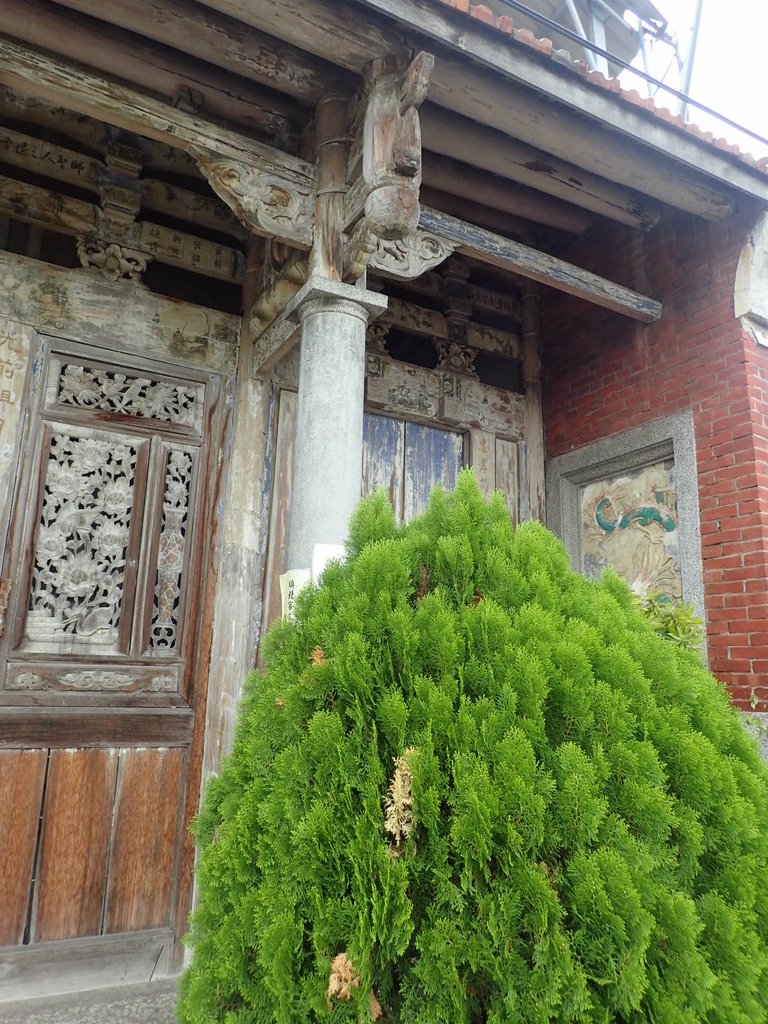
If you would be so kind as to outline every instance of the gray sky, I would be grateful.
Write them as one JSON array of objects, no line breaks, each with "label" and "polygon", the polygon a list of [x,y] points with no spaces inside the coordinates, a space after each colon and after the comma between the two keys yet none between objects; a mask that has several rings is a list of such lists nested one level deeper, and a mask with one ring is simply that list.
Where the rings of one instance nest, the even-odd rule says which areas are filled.
[{"label": "gray sky", "polygon": [[[768,137],[768,91],[765,86],[768,40],[768,3],[764,0],[703,0],[703,10],[690,90],[692,97],[764,137]],[[670,28],[678,37],[681,55],[686,55],[697,0],[654,0],[657,7],[669,20]],[[740,136],[727,126],[715,126],[693,108],[688,118],[758,156],[768,155],[768,148]],[[656,44],[652,57],[654,74],[661,78],[672,54],[669,47]],[[664,80],[677,87],[680,79],[674,68]],[[659,96],[656,101],[664,106],[672,106],[673,100]]]}]

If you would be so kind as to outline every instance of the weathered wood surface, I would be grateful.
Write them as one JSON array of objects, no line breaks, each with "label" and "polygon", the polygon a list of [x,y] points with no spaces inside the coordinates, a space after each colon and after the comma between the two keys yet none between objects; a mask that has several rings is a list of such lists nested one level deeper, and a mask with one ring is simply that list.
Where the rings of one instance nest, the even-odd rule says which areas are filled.
[{"label": "weathered wood surface", "polygon": [[403,519],[407,522],[425,510],[431,491],[437,483],[448,489],[455,487],[459,472],[464,464],[464,441],[462,433],[413,422],[406,423],[403,502]]},{"label": "weathered wood surface", "polygon": [[369,354],[367,358],[366,399],[368,406],[389,414],[436,423],[442,422],[460,429],[481,429],[515,438],[523,436],[523,396],[485,385],[466,377],[404,364],[379,355]]},{"label": "weathered wood surface", "polygon": [[[400,299],[389,298],[387,310],[378,318],[381,323],[389,324],[418,335],[443,339],[449,339],[449,325],[445,315],[434,310],[418,306]],[[522,352],[520,336],[512,332],[494,328],[469,321],[467,325],[466,342],[473,348],[501,355],[511,359],[521,359]]]},{"label": "weathered wood surface", "polygon": [[343,92],[325,94],[318,101],[315,112],[315,141],[318,171],[313,240],[313,244],[309,259],[309,273],[337,281],[342,280],[343,260],[342,231],[344,198],[346,191],[346,162],[349,145],[347,120],[348,98]]},{"label": "weathered wood surface", "polygon": [[211,242],[182,231],[165,227],[148,221],[132,224],[117,233],[99,206],[0,175],[0,212],[13,218],[76,236],[92,236],[127,247],[170,265],[194,271],[216,279],[238,282],[243,279],[243,258],[240,252],[223,244]]},{"label": "weathered wood surface", "polygon": [[200,61],[190,61],[180,53],[176,43],[173,50],[160,47],[99,22],[84,18],[38,0],[4,0],[0,10],[0,31],[19,40],[47,49],[71,60],[80,61],[92,68],[136,85],[173,103],[187,95],[213,119],[243,124],[247,129],[275,137],[286,138],[303,125],[305,115],[301,107],[287,98],[272,94],[244,76],[227,74]]},{"label": "weathered wood surface", "polygon": [[539,296],[535,285],[529,285],[523,292],[522,300],[523,360],[523,381],[525,393],[525,419],[526,465],[525,485],[527,490],[527,512],[529,517],[545,522],[546,514],[545,491],[545,453],[541,366]]},{"label": "weathered wood surface", "polygon": [[282,603],[279,582],[280,575],[288,570],[288,524],[291,484],[293,473],[293,459],[298,401],[298,396],[294,391],[282,390],[279,395],[279,407],[271,467],[271,491],[269,515],[269,545],[265,576],[264,595],[263,629],[267,629],[269,625],[281,616]]},{"label": "weathered wood surface", "polygon": [[[4,120],[16,123],[26,131],[32,126],[52,131],[74,143],[82,144],[85,149],[104,153],[112,139],[111,129],[105,122],[45,101],[37,97],[19,93],[5,86],[0,86],[0,114]],[[142,151],[144,169],[149,172],[168,171],[198,180],[203,179],[195,162],[189,154],[165,142],[134,136],[133,141]]]},{"label": "weathered wood surface", "polygon": [[[466,148],[466,154],[479,152],[466,138],[464,127],[472,135],[474,126],[461,126],[458,130],[454,123],[447,135],[442,134],[446,126],[434,129],[425,109],[425,126],[424,137],[432,142],[431,149],[447,154],[443,157],[430,151],[424,154],[424,186],[459,197],[468,198],[476,204],[572,233],[583,234],[593,222],[586,212],[561,200],[569,197],[553,198],[553,189],[547,189],[548,195],[527,186],[539,184],[533,172],[522,185],[511,184],[510,163],[505,159],[499,159],[499,166],[505,169],[505,176],[491,175],[465,162],[454,159],[457,148]],[[534,166],[534,154],[529,154],[526,166]],[[451,115],[433,107],[442,116],[451,122]],[[500,138],[499,145],[505,150],[508,140]],[[571,175],[578,170],[571,167]]]},{"label": "weathered wood surface", "polygon": [[59,4],[106,21],[118,27],[144,36],[279,91],[312,106],[334,77],[339,78],[340,72],[333,64],[313,58],[306,52],[282,43],[278,37],[267,35],[230,18],[217,15],[214,11],[201,6],[191,10],[189,4],[180,0],[133,0],[127,5],[117,0],[56,0]]},{"label": "weathered wood surface", "polygon": [[386,416],[366,413],[364,419],[362,490],[363,494],[371,494],[376,487],[383,487],[388,493],[398,524],[403,521],[404,501],[405,443],[406,421]]},{"label": "weathered wood surface", "polygon": [[98,275],[56,267],[0,250],[0,315],[35,328],[42,333],[74,338],[93,344],[166,360],[174,363],[228,373],[235,368],[241,319],[232,315],[157,295],[135,282],[127,281],[112,282]]},{"label": "weathered wood surface", "polygon": [[37,942],[100,934],[101,929],[112,823],[112,814],[118,756],[116,750],[57,750],[52,752],[47,784],[40,845],[39,864],[31,937]]},{"label": "weathered wood surface", "polygon": [[502,491],[513,523],[517,524],[520,514],[519,448],[518,443],[501,438],[496,438],[494,443],[495,453],[495,489]]},{"label": "weathered wood surface", "polygon": [[55,104],[65,94],[68,106],[74,111],[105,120],[118,127],[161,141],[168,142],[194,156],[215,192],[256,232],[309,248],[315,188],[315,167],[298,158],[178,108],[61,58],[55,59],[40,51],[3,37],[0,41],[0,83]]},{"label": "weathered wood surface", "polygon": [[24,937],[31,885],[34,874],[34,861],[47,763],[47,750],[0,750],[0,791],[3,795],[0,804],[0,890],[3,894],[0,904],[0,946],[21,943]]},{"label": "weathered wood surface", "polygon": [[184,708],[42,707],[13,706],[0,708],[0,748],[24,746],[34,747],[44,745],[63,748],[86,744],[100,747],[156,745],[183,746],[190,742],[193,726],[193,711]]},{"label": "weathered wood surface", "polygon": [[[730,182],[750,193],[768,197],[768,186],[759,174],[662,122],[613,99],[611,95],[581,82],[577,76],[533,54],[523,45],[511,46],[506,35],[495,39],[483,26],[463,21],[461,35],[461,50],[477,55],[474,63],[441,48],[430,88],[430,101],[520,140],[597,175],[706,218],[719,219],[733,211]],[[264,0],[256,7],[247,0],[207,0],[207,5],[275,35],[289,43],[358,73],[371,59],[401,47],[404,30],[456,45],[457,38],[448,13],[426,0],[403,3],[398,0],[366,0],[367,5],[392,16],[392,21],[362,16],[352,19],[330,0]],[[528,88],[516,88],[515,77],[543,91],[541,100]],[[631,144],[629,135],[653,145],[655,153]],[[590,110],[591,118],[577,115],[580,110]],[[498,68],[493,73],[477,63]],[[608,132],[595,120],[611,125]]]},{"label": "weathered wood surface", "polygon": [[168,953],[175,937],[170,929],[158,929],[131,934],[93,937],[48,942],[30,946],[0,948],[0,1001],[59,995],[119,984],[142,984],[167,975],[168,969]]},{"label": "weathered wood surface", "polygon": [[[222,757],[231,749],[242,682],[255,663],[262,617],[267,525],[269,516],[269,482],[274,471],[274,458],[270,440],[276,406],[270,381],[253,380],[251,376],[251,333],[246,319],[237,376],[232,431],[221,447],[229,461],[220,503],[224,513],[218,557],[215,567],[216,585],[210,655],[208,665],[208,692],[202,772],[203,781],[219,771]],[[260,246],[254,238],[249,249],[243,299],[246,310],[252,305],[258,293],[260,277]]]},{"label": "weathered wood surface", "polygon": [[108,933],[145,930],[169,924],[184,754],[178,749],[159,748],[121,751],[114,814],[115,819],[105,908],[104,931]]},{"label": "weathered wood surface", "polygon": [[644,323],[649,323],[659,319],[662,312],[661,303],[552,256],[429,208],[422,208],[420,225],[426,230],[455,243],[459,251],[482,261],[612,310]]},{"label": "weathered wood surface", "polygon": [[[474,311],[489,312],[507,318],[511,327],[518,328],[520,318],[520,300],[514,288],[502,291],[468,282],[466,286],[466,299],[472,306]],[[444,276],[438,271],[431,271],[408,283],[409,292],[415,296],[424,295],[433,300],[445,301],[448,296],[448,287]],[[374,288],[384,288],[383,283],[377,285],[376,276],[372,275],[368,286]]]},{"label": "weathered wood surface", "polygon": [[[23,420],[23,411],[29,363],[35,334],[34,329],[0,316],[0,550],[7,553],[6,538],[10,514],[10,502],[12,497],[21,437],[20,430]],[[4,558],[0,558],[0,576],[5,572],[3,566]]]}]

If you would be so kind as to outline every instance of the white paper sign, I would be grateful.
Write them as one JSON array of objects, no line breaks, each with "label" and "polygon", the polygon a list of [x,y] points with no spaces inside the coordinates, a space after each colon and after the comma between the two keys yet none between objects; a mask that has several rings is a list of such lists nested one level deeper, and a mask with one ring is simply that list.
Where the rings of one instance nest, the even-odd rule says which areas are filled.
[{"label": "white paper sign", "polygon": [[279,577],[282,602],[282,613],[283,617],[293,621],[295,602],[299,593],[311,580],[311,572],[306,569],[288,571]]},{"label": "white paper sign", "polygon": [[314,545],[313,549],[312,566],[312,579],[315,583],[330,560],[337,559],[343,559],[345,552],[344,546],[339,544],[319,543]]}]

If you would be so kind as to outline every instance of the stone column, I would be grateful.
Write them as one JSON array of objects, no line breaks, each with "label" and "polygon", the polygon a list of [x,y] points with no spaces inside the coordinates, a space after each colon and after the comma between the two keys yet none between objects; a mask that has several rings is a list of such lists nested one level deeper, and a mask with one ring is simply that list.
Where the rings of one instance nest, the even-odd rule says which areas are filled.
[{"label": "stone column", "polygon": [[301,323],[299,393],[289,527],[288,563],[291,570],[311,568],[316,545],[342,545],[346,538],[348,521],[361,496],[364,386],[365,372],[365,336],[368,323],[386,309],[387,298],[371,291],[312,276],[290,303],[285,315]]}]

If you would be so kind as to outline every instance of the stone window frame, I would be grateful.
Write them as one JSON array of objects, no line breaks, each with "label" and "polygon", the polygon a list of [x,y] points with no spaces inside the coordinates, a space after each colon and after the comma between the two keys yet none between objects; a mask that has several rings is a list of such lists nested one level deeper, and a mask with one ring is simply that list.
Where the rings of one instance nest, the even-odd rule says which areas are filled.
[{"label": "stone window frame", "polygon": [[692,604],[697,614],[706,622],[705,613],[695,436],[692,412],[687,410],[672,414],[603,438],[567,453],[548,459],[546,468],[547,506],[547,525],[563,542],[575,571],[581,571],[582,559],[581,534],[581,488],[607,477],[631,471],[673,457],[677,490],[678,531],[683,600]]}]

